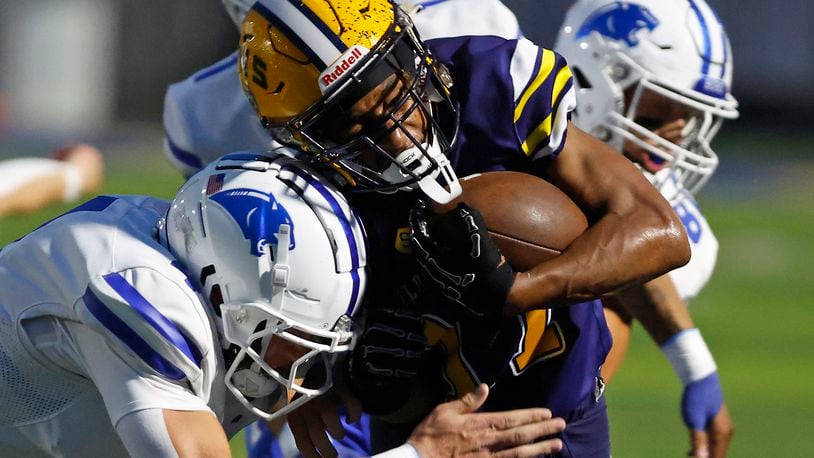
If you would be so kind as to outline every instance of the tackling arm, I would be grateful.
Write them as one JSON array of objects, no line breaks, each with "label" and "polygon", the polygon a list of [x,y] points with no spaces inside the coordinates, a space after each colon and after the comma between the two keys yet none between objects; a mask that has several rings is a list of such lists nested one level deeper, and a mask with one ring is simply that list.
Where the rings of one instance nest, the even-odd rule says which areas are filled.
[{"label": "tackling arm", "polygon": [[698,329],[694,327],[688,308],[680,296],[671,278],[666,275],[642,285],[624,290],[617,295],[619,301],[645,328],[653,339],[661,348],[684,386],[682,398],[682,418],[690,431],[693,456],[725,456],[734,431],[734,426],[724,401],[715,363]]},{"label": "tackling arm", "polygon": [[549,180],[560,188],[580,206],[593,224],[560,255],[525,272],[518,273],[510,292],[507,307],[522,311],[584,301],[654,278],[689,262],[690,250],[686,234],[681,223],[667,202],[629,161],[605,144],[569,124],[567,142],[560,156],[549,165],[545,171]]}]

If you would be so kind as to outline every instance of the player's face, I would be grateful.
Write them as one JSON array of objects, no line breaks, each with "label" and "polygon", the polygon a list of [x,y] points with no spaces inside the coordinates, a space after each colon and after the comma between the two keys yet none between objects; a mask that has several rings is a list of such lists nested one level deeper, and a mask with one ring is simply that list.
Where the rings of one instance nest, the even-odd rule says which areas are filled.
[{"label": "player's face", "polygon": [[[666,140],[679,145],[683,143],[689,131],[697,122],[695,118],[701,114],[686,106],[647,89],[643,93],[636,110],[635,122]],[[632,141],[626,141],[623,149],[624,153],[629,159],[638,164],[648,171],[654,173],[668,165],[665,160],[654,155]],[[644,139],[648,144],[658,147],[652,140]]]},{"label": "player's face", "polygon": [[306,354],[309,350],[307,348],[281,337],[274,335],[270,341],[264,358],[267,364],[272,368],[282,373],[288,373],[292,364],[299,358]]},{"label": "player's face", "polygon": [[[410,82],[407,77],[397,74],[393,74],[360,99],[349,108],[344,119],[336,120],[325,129],[324,135],[332,142],[339,144],[347,143],[355,137],[363,134],[375,141],[377,145],[393,157],[405,150],[427,141],[429,123],[423,111],[418,106],[419,102],[415,97],[411,97],[409,93]],[[391,163],[372,151],[361,153],[357,160],[373,170],[382,171]]]}]

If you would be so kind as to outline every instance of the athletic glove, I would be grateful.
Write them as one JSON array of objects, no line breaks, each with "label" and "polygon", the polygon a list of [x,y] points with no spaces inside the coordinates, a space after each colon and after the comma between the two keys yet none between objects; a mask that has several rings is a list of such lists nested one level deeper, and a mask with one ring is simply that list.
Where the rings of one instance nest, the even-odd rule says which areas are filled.
[{"label": "athletic glove", "polygon": [[499,315],[502,311],[515,278],[515,272],[502,255],[489,234],[481,213],[462,202],[452,211],[439,215],[427,212],[427,204],[420,199],[410,213],[411,242],[416,252],[418,261],[426,277],[441,290],[445,296],[469,309],[478,315]]},{"label": "athletic glove", "polygon": [[682,398],[682,418],[689,429],[700,431],[705,431],[714,418],[719,412],[723,404],[723,395],[721,386],[717,372],[714,372],[702,379],[692,382],[685,386]]},{"label": "athletic glove", "polygon": [[349,366],[349,381],[352,392],[362,403],[364,411],[376,415],[384,415],[394,412],[404,405],[409,397],[412,386],[428,350],[421,317],[412,311],[387,308],[375,308],[366,310],[366,321],[364,330],[353,351]]},{"label": "athletic glove", "polygon": [[682,418],[690,430],[705,431],[712,420],[719,412],[723,404],[723,394],[714,359],[698,329],[692,328],[681,331],[675,335],[662,346],[662,350],[684,386],[681,407]]}]

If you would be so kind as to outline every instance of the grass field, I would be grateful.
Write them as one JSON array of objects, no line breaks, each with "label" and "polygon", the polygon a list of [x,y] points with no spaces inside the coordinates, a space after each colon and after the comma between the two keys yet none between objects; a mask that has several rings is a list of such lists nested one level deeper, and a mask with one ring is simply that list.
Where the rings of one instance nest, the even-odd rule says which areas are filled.
[{"label": "grass field", "polygon": [[[810,266],[814,256],[814,193],[806,180],[814,170],[814,163],[796,162],[767,172],[776,175],[771,182],[735,182],[723,172],[723,183],[701,195],[700,203],[721,244],[718,266],[711,283],[692,304],[692,311],[717,359],[727,402],[737,426],[730,456],[814,457],[814,439],[809,435],[814,429],[814,395],[808,390],[809,380],[814,380],[814,269]],[[608,391],[614,457],[683,456],[687,449],[688,439],[679,415],[680,386],[667,363],[638,326],[625,365]],[[111,157],[104,193],[147,193],[170,198],[181,181],[157,151],[158,145]],[[66,209],[56,206],[36,214],[0,221],[0,247]],[[241,443],[233,440],[235,456],[246,454]]]}]

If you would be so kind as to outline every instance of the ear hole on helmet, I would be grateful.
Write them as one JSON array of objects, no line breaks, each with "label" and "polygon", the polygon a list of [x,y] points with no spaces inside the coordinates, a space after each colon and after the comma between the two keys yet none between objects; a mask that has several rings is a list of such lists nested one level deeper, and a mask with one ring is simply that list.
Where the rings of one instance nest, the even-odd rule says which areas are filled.
[{"label": "ear hole on helmet", "polygon": [[223,298],[221,290],[219,285],[216,284],[211,287],[209,298],[209,303],[213,308],[218,317],[222,317],[220,305],[224,304]]}]

